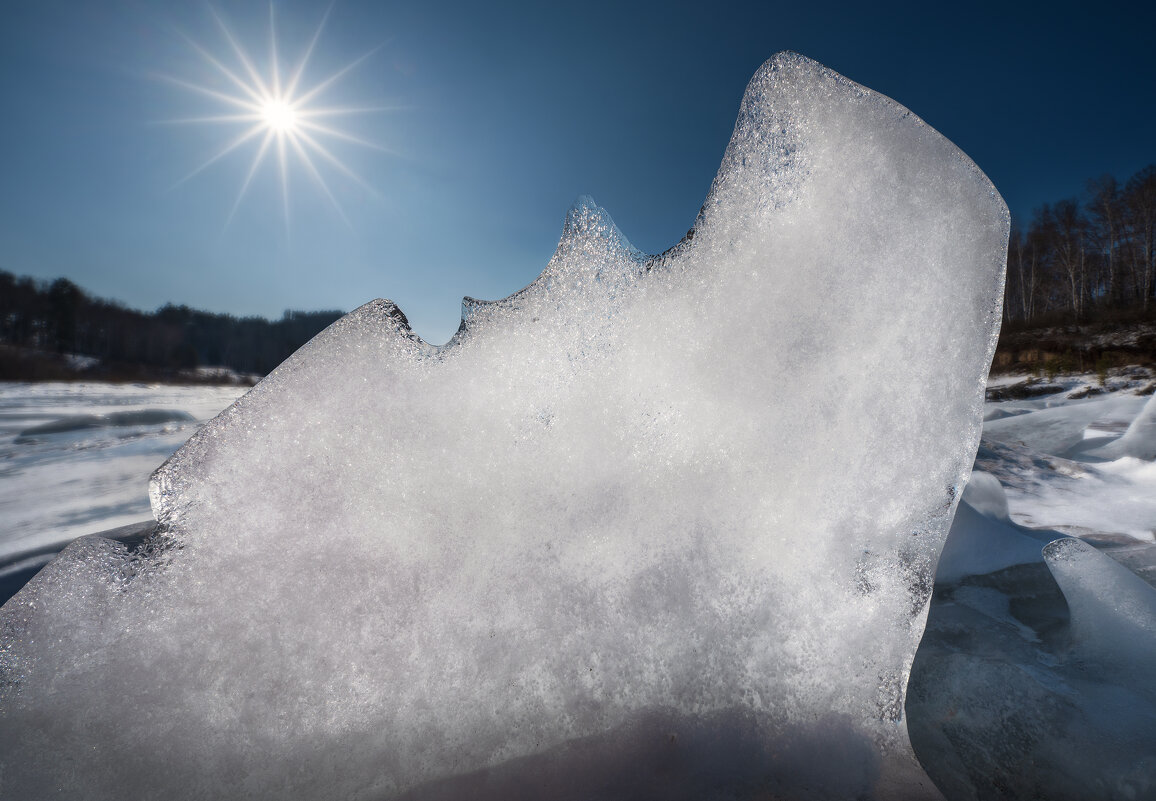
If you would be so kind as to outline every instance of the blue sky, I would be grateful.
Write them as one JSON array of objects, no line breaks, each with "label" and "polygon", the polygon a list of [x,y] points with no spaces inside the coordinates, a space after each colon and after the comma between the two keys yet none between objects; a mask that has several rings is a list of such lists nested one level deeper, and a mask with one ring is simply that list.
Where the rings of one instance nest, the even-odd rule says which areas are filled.
[{"label": "blue sky", "polygon": [[[1086,180],[1106,172],[1124,178],[1156,159],[1156,59],[1150,41],[1156,15],[1139,4],[968,4],[644,3],[361,2],[335,1],[300,86],[306,89],[368,52],[368,56],[316,99],[317,105],[387,107],[392,110],[333,117],[325,122],[383,149],[318,135],[318,140],[360,179],[354,180],[320,157],[315,162],[340,212],[297,159],[289,158],[289,217],[286,225],[275,158],[267,158],[230,218],[260,137],[178,184],[244,129],[238,124],[167,124],[175,119],[233,112],[222,102],[177,84],[174,79],[235,94],[239,91],[188,43],[191,39],[237,73],[244,73],[206,2],[8,2],[0,13],[0,269],[47,278],[67,276],[93,293],[148,310],[170,301],[214,311],[278,317],[284,309],[352,308],[377,296],[396,300],[425,339],[441,343],[456,329],[461,297],[500,298],[532,281],[553,253],[566,209],[580,193],[592,194],[638,247],[656,253],[677,241],[692,222],[721,159],[746,82],[762,62],[781,49],[794,49],[902,103],[953,140],[993,179],[1015,214],[1025,218],[1039,204],[1079,194]],[[328,1],[287,0],[273,5],[283,73],[292,71],[329,6]],[[269,65],[270,4],[245,0],[212,5],[262,73]]]}]

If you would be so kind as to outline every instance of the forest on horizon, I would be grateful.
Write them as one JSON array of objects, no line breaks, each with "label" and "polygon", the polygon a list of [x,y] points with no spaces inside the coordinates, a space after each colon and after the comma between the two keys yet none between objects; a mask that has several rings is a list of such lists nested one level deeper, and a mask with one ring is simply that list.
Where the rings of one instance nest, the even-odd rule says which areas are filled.
[{"label": "forest on horizon", "polygon": [[1143,168],[1122,183],[1108,175],[1089,181],[1083,197],[1066,199],[1037,208],[1025,227],[1013,223],[1009,243],[1003,322],[1018,330],[1038,325],[1147,318],[1156,312],[1156,164]]},{"label": "forest on horizon", "polygon": [[[0,380],[38,380],[75,377],[78,372],[97,378],[126,379],[190,379],[198,366],[224,367],[241,374],[265,375],[331,323],[345,315],[341,310],[307,311],[286,310],[279,320],[214,313],[192,309],[183,305],[166,304],[154,312],[142,312],[113,301],[93,297],[67,278],[59,278],[49,283],[0,271]],[[65,361],[65,355],[92,358],[100,363],[80,372]]]}]

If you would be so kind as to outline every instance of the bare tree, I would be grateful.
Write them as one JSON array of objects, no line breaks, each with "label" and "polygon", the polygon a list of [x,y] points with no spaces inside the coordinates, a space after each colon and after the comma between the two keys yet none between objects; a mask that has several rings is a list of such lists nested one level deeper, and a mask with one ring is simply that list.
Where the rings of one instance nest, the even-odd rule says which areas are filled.
[{"label": "bare tree", "polygon": [[1127,183],[1122,194],[1122,226],[1127,242],[1127,261],[1134,290],[1134,299],[1147,311],[1156,290],[1156,165],[1150,165],[1133,176]]},{"label": "bare tree", "polygon": [[1124,304],[1124,287],[1119,279],[1120,263],[1119,253],[1122,245],[1122,203],[1118,183],[1114,177],[1106,174],[1089,182],[1088,227],[1090,248],[1094,251],[1099,271],[1093,293],[1109,306],[1119,306]]},{"label": "bare tree", "polygon": [[1067,293],[1066,304],[1068,309],[1078,319],[1084,316],[1087,291],[1087,265],[1085,239],[1087,224],[1076,199],[1064,199],[1050,207],[1046,205],[1041,209],[1040,219],[1042,230],[1049,244],[1057,273],[1064,282]]}]

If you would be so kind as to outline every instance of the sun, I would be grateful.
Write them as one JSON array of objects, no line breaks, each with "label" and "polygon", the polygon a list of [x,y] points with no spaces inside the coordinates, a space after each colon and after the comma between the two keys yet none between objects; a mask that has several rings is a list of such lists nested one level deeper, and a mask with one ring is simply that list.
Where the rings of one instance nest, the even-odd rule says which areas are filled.
[{"label": "sun", "polygon": [[291,161],[302,166],[344,221],[350,223],[323,175],[321,164],[328,171],[336,171],[376,195],[375,191],[332,152],[330,140],[386,151],[380,144],[357,137],[329,122],[330,118],[373,112],[391,111],[390,107],[319,106],[323,94],[377,51],[373,49],[329,76],[303,89],[306,70],[333,7],[326,11],[293,71],[282,74],[273,9],[270,5],[270,44],[267,68],[262,72],[216,10],[210,10],[222,38],[226,55],[219,56],[186,36],[186,41],[231,88],[227,91],[164,74],[159,78],[220,103],[228,113],[166,121],[177,124],[239,125],[241,130],[214,155],[176,183],[177,187],[246,145],[255,151],[225,224],[230,223],[267,157],[273,152],[280,179],[282,205],[286,225],[289,229],[289,178]]},{"label": "sun", "polygon": [[297,113],[291,105],[280,99],[272,98],[263,103],[261,110],[265,123],[269,129],[279,134],[294,134],[298,132]]}]

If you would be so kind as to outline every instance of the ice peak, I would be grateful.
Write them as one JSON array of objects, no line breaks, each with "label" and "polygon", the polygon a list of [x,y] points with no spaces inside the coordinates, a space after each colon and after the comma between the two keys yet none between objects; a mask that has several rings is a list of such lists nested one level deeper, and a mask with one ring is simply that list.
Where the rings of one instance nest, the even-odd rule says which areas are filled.
[{"label": "ice peak", "polygon": [[565,215],[562,234],[558,248],[558,253],[576,248],[604,247],[619,251],[621,255],[633,261],[644,261],[649,257],[634,246],[616,225],[608,211],[597,204],[591,195],[580,194]]}]

